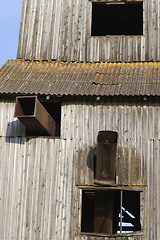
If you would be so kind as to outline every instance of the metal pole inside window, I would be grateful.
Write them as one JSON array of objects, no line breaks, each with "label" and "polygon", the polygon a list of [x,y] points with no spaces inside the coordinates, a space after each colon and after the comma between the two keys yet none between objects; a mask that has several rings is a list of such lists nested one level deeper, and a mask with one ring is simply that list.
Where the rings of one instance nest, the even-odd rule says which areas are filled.
[{"label": "metal pole inside window", "polygon": [[122,205],[123,197],[123,193],[121,189],[120,203],[120,233],[122,233]]}]

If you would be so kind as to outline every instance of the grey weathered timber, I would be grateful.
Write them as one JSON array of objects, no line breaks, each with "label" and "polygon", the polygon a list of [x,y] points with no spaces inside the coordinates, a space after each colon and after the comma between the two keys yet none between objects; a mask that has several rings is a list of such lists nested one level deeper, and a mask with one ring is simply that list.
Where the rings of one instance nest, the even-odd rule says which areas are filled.
[{"label": "grey weathered timber", "polygon": [[143,0],[143,36],[105,36],[99,37],[91,36],[92,3],[94,1],[84,0],[45,0],[24,0],[23,4],[20,33],[18,50],[17,54],[17,58],[31,60],[48,60],[71,61],[103,62],[121,62],[144,61],[160,61],[160,40],[159,42],[160,32],[159,23],[160,13],[159,8],[160,0],[155,1],[153,0]]},{"label": "grey weathered timber", "polygon": [[[105,240],[141,240],[145,239],[150,240],[158,240],[160,233],[158,212],[160,207],[159,190],[159,185],[160,179],[159,175],[160,167],[159,161],[160,149],[160,123],[159,119],[160,107],[156,98],[148,97],[148,102],[139,97],[136,98],[118,97],[111,98],[107,97],[97,102],[94,97],[64,98],[62,102],[61,125],[61,134],[60,138],[56,139],[48,137],[27,137],[23,125],[14,117],[15,97],[12,96],[1,95],[0,110],[1,117],[0,128],[0,147],[1,153],[0,164],[1,168],[0,181],[0,215],[3,220],[0,226],[0,233],[1,239],[37,239],[94,240],[98,239]],[[99,237],[93,234],[87,235],[80,235],[82,198],[82,189],[88,188],[93,189],[94,184],[93,167],[93,156],[96,150],[97,134],[101,130],[111,130],[118,131],[117,174],[119,189],[125,188],[129,190],[142,190],[140,211],[141,224],[143,232],[137,235],[131,234],[128,236],[103,236]]]}]

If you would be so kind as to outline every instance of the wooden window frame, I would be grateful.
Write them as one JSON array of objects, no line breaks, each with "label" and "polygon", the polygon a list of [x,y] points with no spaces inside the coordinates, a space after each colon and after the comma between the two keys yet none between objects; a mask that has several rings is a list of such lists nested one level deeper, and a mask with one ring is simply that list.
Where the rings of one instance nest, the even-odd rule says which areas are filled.
[{"label": "wooden window frame", "polygon": [[[132,191],[136,192],[136,191],[140,193],[140,219],[141,229],[142,230],[129,233],[123,233],[121,228],[120,233],[108,234],[103,233],[87,232],[81,232],[80,235],[84,235],[102,237],[118,237],[123,236],[127,237],[140,236],[144,236],[144,215],[145,197],[145,188],[147,187],[124,187],[107,187],[101,186],[97,187],[91,186],[78,186],[78,187],[82,192],[83,190],[90,191],[88,190],[95,191],[116,191],[120,191],[121,199],[120,201],[121,205],[120,209],[121,211],[121,217],[120,222],[121,220],[121,225],[122,227],[122,192],[125,191]],[[82,202],[81,204],[81,212],[82,210]]]}]

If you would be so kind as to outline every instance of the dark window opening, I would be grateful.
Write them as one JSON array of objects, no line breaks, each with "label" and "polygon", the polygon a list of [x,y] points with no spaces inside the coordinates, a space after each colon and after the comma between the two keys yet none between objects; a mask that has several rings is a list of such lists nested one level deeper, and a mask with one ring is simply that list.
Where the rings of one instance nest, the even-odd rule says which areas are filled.
[{"label": "dark window opening", "polygon": [[125,4],[118,4],[96,3],[92,3],[92,26],[91,35],[94,36],[118,35],[143,35],[143,1],[139,2],[135,1],[137,2],[119,2]]},{"label": "dark window opening", "polygon": [[127,191],[123,191],[122,206],[122,221],[123,225],[122,227],[122,231],[127,233],[128,232],[139,231],[141,230],[140,219],[140,193],[138,192]]},{"label": "dark window opening", "polygon": [[81,228],[81,232],[101,233],[105,234],[123,233],[127,233],[141,230],[140,217],[140,192],[136,191],[129,191],[115,190],[111,191],[109,190],[105,191],[105,190],[102,191],[98,190],[94,191],[90,190],[83,190],[82,195],[82,211]]},{"label": "dark window opening", "polygon": [[[97,181],[104,182],[108,182],[111,184],[115,184],[116,178],[116,160],[117,140],[118,136],[117,132],[111,131],[101,131],[98,133],[97,142],[97,153],[96,160],[95,173],[96,171],[95,178],[95,183]],[[95,158],[94,161],[95,163]]]},{"label": "dark window opening", "polygon": [[41,102],[41,103],[45,108],[54,120],[56,123],[56,127],[55,136],[60,136],[61,119],[61,103],[59,102]]}]

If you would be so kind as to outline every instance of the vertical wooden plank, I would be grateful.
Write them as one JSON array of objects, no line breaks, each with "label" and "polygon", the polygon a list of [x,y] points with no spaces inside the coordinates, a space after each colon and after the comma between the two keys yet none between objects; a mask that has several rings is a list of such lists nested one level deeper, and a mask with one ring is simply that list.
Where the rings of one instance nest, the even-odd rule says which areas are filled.
[{"label": "vertical wooden plank", "polygon": [[[2,176],[3,172],[3,166],[2,168],[3,164],[3,154],[4,148],[3,139],[0,135],[0,151],[1,155],[0,164],[0,216],[4,215],[3,214],[3,207],[2,203],[3,199],[3,174]],[[4,222],[3,220],[0,226],[0,237],[2,240],[3,236],[3,222]]]},{"label": "vertical wooden plank", "polygon": [[73,1],[69,1],[69,5],[68,12],[69,10],[68,25],[68,36],[67,51],[67,60],[68,62],[75,61],[70,59],[72,59],[71,54],[71,49],[73,46],[75,50],[75,42],[72,47],[72,39],[73,35],[72,37],[73,31],[71,30],[75,27],[73,26],[74,24],[73,20],[74,18],[74,14],[75,0],[71,0]]},{"label": "vertical wooden plank", "polygon": [[[123,157],[122,172],[123,176],[122,177],[123,185],[128,185],[128,174],[129,170],[128,161],[129,156],[128,141],[128,110],[127,106],[124,106],[123,110],[122,115],[123,113],[123,138],[122,136],[123,142]],[[125,100],[124,101],[124,105],[125,105]],[[127,99],[125,97],[126,101]]]},{"label": "vertical wooden plank", "polygon": [[157,61],[159,61],[160,59],[160,40],[159,42],[160,36],[160,16],[159,18],[160,14],[160,1],[158,0],[157,1]]},{"label": "vertical wooden plank", "polygon": [[42,36],[41,54],[42,61],[43,60],[50,60],[51,58],[51,37],[53,33],[52,28],[53,20],[52,15],[53,17],[53,7],[54,1],[49,0],[45,0],[44,15],[44,20]]},{"label": "vertical wooden plank", "polygon": [[[55,18],[53,28],[53,35],[51,51],[52,51],[51,54],[51,59],[54,60],[58,59],[58,53],[60,46],[61,48],[60,34],[61,24],[63,24],[62,19],[62,9],[63,9],[62,5],[62,1],[60,0],[56,0],[55,3],[55,10],[54,15],[55,13]],[[60,44],[59,42],[60,40]]]},{"label": "vertical wooden plank", "polygon": [[57,234],[57,239],[63,239],[62,234],[64,233],[63,224],[64,221],[63,214],[65,210],[65,205],[64,205],[66,194],[66,189],[63,187],[66,187],[64,183],[65,183],[65,166],[66,144],[66,140],[62,140],[60,144],[60,156],[59,167],[60,169],[58,179],[58,189],[59,195],[57,197],[58,208],[57,217],[57,223],[56,228]]},{"label": "vertical wooden plank", "polygon": [[[29,172],[32,172],[32,174],[29,180],[30,186],[30,191],[29,196],[30,194],[30,203],[28,208],[30,212],[30,219],[28,225],[29,232],[28,233],[30,238],[32,237],[34,240],[36,237],[36,232],[38,231],[36,228],[37,221],[36,217],[37,211],[36,212],[37,206],[36,207],[37,203],[37,191],[34,189],[37,189],[37,184],[38,180],[37,179],[37,175],[39,174],[37,170],[38,168],[38,162],[36,159],[39,155],[40,149],[38,148],[39,142],[38,140],[38,144],[36,139],[35,139],[30,139],[31,145],[31,152],[30,154],[31,162],[29,166]],[[26,170],[27,172],[27,169]]]},{"label": "vertical wooden plank", "polygon": [[142,140],[142,159],[143,157],[142,162],[142,180],[143,184],[147,185],[147,166],[148,150],[148,142],[147,144],[148,138],[148,111],[147,102],[145,101],[143,101],[142,114],[142,135],[143,133]]},{"label": "vertical wooden plank", "polygon": [[141,102],[138,102],[137,105],[137,136],[136,153],[136,165],[137,175],[136,173],[137,177],[137,185],[141,185],[142,183],[142,113]]},{"label": "vertical wooden plank", "polygon": [[70,134],[69,138],[72,139],[76,138],[75,137],[75,133],[76,129],[75,130],[76,126],[75,127],[76,123],[75,125],[76,117],[76,106],[75,99],[74,101],[71,97],[71,109],[70,124]]},{"label": "vertical wooden plank", "polygon": [[[57,230],[56,227],[57,211],[57,207],[58,203],[57,202],[58,188],[58,184],[59,162],[60,157],[59,155],[60,141],[59,139],[55,139],[55,144],[53,150],[54,150],[53,153],[51,153],[53,156],[53,164],[52,177],[53,175],[52,181],[51,198],[51,202],[50,217],[51,220],[49,230],[49,239],[52,239],[55,234]],[[54,198],[52,197],[55,196]]]},{"label": "vertical wooden plank", "polygon": [[68,102],[66,108],[66,117],[65,115],[66,121],[66,125],[65,123],[66,127],[66,130],[65,128],[66,132],[65,139],[70,139],[71,132],[71,128],[72,130],[74,126],[72,125],[71,124],[72,121],[71,116],[71,100],[72,99],[68,98]]},{"label": "vertical wooden plank", "polygon": [[118,173],[118,184],[122,185],[123,184],[122,180],[123,174],[122,176],[123,160],[123,120],[124,116],[123,113],[122,98],[119,99],[118,114],[118,119],[119,125],[118,130],[119,128],[118,135],[118,164],[117,165],[118,169],[117,167]]},{"label": "vertical wooden plank", "polygon": [[29,16],[28,34],[26,42],[26,48],[25,55],[25,59],[32,59],[33,55],[31,54],[35,54],[33,52],[33,42],[34,32],[35,20],[36,14],[37,0],[33,0],[35,1],[31,1],[31,5],[30,7],[29,14],[30,18]]},{"label": "vertical wooden plank", "polygon": [[[18,199],[17,193],[19,192],[17,180],[17,170],[19,170],[19,165],[18,160],[20,141],[19,141],[20,139],[19,138],[15,138],[14,141],[14,147],[15,145],[14,152],[13,163],[13,167],[12,172],[13,170],[13,175],[11,183],[11,188],[12,190],[10,192],[11,197],[11,201],[9,205],[10,205],[11,208],[10,209],[11,216],[10,221],[9,220],[10,225],[9,229],[10,233],[11,236],[15,236],[15,238],[18,238],[17,233],[19,232],[17,231],[18,225],[16,223],[17,218],[18,202],[17,203]],[[12,145],[13,143],[13,138],[12,140]]]},{"label": "vertical wooden plank", "polygon": [[35,21],[37,21],[37,25],[34,27],[36,27],[34,34],[33,45],[35,50],[34,51],[34,55],[33,59],[40,60],[42,60],[41,51],[42,37],[43,33],[44,17],[45,5],[45,1],[41,0],[40,0],[38,1],[37,2],[37,7],[36,12],[37,10]]},{"label": "vertical wooden plank", "polygon": [[136,59],[137,53],[137,39],[135,38],[133,38],[132,47],[132,49],[133,61],[137,61],[137,57]]},{"label": "vertical wooden plank", "polygon": [[4,159],[8,159],[9,153],[8,143],[9,139],[7,138],[1,137],[0,139],[1,143],[1,147],[0,148],[1,152],[1,156],[0,161],[1,162],[0,177],[1,182],[0,183],[1,188],[0,195],[1,200],[0,201],[0,211],[3,217],[3,220],[0,227],[1,231],[1,237],[2,239],[5,238],[6,219],[6,212],[5,214],[7,200],[6,196],[6,192],[8,187],[6,174],[7,170],[8,172],[7,165],[9,162],[10,161],[4,161]]},{"label": "vertical wooden plank", "polygon": [[144,192],[140,192],[140,218],[141,230],[144,231],[145,231],[145,226],[146,228],[145,223],[145,193],[146,189],[144,189]]},{"label": "vertical wooden plank", "polygon": [[147,30],[146,31],[146,42],[148,42],[144,45],[146,45],[146,51],[147,49],[146,56],[146,60],[152,60],[153,43],[153,39],[152,37],[153,31],[152,33],[153,27],[152,12],[152,5],[153,1],[148,1],[146,5],[146,22],[147,20],[146,26]]},{"label": "vertical wooden plank", "polygon": [[[69,239],[70,237],[70,226],[72,225],[71,222],[71,203],[73,196],[72,188],[73,184],[72,180],[73,176],[73,171],[74,163],[73,161],[74,157],[73,148],[75,151],[74,145],[75,147],[75,141],[71,140],[73,141],[67,141],[67,153],[68,171],[68,180],[67,184],[68,186],[66,194],[67,195],[66,200],[66,224],[65,229],[64,238]],[[72,158],[72,162],[71,160]]]},{"label": "vertical wooden plank", "polygon": [[89,61],[91,62],[90,55],[90,51],[91,39],[92,38],[88,37],[86,39],[86,62],[90,62]]},{"label": "vertical wooden plank", "polygon": [[150,140],[150,160],[149,158],[150,163],[149,170],[150,168],[149,181],[149,185],[150,185],[148,189],[150,197],[149,195],[149,206],[148,206],[149,208],[150,214],[152,221],[150,221],[149,226],[149,239],[154,239],[154,221],[153,223],[154,219],[154,183],[153,176],[154,178],[153,173],[154,175],[153,169],[154,153],[154,139],[150,139],[149,142]]},{"label": "vertical wooden plank", "polygon": [[135,98],[133,101],[132,99],[132,134],[133,132],[132,137],[132,146],[131,161],[132,161],[131,163],[131,167],[132,173],[131,171],[132,177],[132,185],[135,185],[136,183],[135,177],[136,177],[135,167],[136,159],[136,121],[137,117],[136,106]]},{"label": "vertical wooden plank", "polygon": [[[9,159],[11,159],[10,163],[8,167],[8,179],[9,181],[7,198],[8,202],[8,206],[6,214],[7,219],[9,220],[7,224],[8,226],[7,225],[9,237],[16,236],[15,215],[15,211],[17,210],[16,206],[17,202],[17,188],[16,173],[17,165],[18,151],[17,147],[18,143],[18,139],[14,138],[14,141],[11,137],[10,139],[10,145],[11,149],[9,157]],[[11,166],[11,170],[10,168]]]},{"label": "vertical wooden plank", "polygon": [[48,231],[49,221],[48,216],[49,218],[49,210],[50,204],[49,206],[50,201],[50,197],[51,179],[51,163],[50,158],[51,160],[50,153],[50,148],[49,150],[50,144],[50,140],[53,140],[51,139],[46,139],[44,138],[43,144],[46,149],[45,153],[44,162],[44,167],[43,165],[44,171],[44,188],[45,188],[43,200],[43,211],[44,211],[43,215],[42,224],[41,223],[42,229],[42,235],[41,233],[42,239],[47,239]]},{"label": "vertical wooden plank", "polygon": [[53,191],[53,190],[55,182],[55,176],[54,171],[56,168],[57,160],[56,162],[55,155],[56,151],[54,150],[55,144],[55,140],[53,139],[49,139],[48,144],[48,149],[47,157],[48,159],[52,159],[53,157],[53,161],[51,161],[49,160],[47,164],[48,165],[46,171],[46,173],[50,173],[48,174],[47,175],[47,185],[48,185],[47,189],[48,191],[46,192],[48,201],[45,201],[46,207],[45,205],[46,213],[45,219],[46,223],[46,227],[44,225],[44,228],[46,228],[46,236],[47,236],[46,238],[50,239],[52,236],[52,210],[53,204],[52,206],[53,200],[53,195],[52,197]]},{"label": "vertical wooden plank", "polygon": [[19,58],[24,59],[24,55],[22,54],[24,54],[23,49],[24,40],[26,24],[26,20],[27,8],[28,0],[23,0],[22,8],[21,19],[20,29],[19,38],[18,47],[17,54],[17,58]]},{"label": "vertical wooden plank", "polygon": [[109,62],[110,60],[110,38],[106,36],[106,61]]},{"label": "vertical wooden plank", "polygon": [[140,38],[141,40],[141,45],[140,43],[141,47],[141,54],[140,61],[145,61],[145,37],[144,36]]},{"label": "vertical wooden plank", "polygon": [[81,10],[79,17],[78,26],[78,56],[77,60],[80,61],[85,61],[86,45],[86,27],[87,21],[86,23],[87,17],[86,19],[87,13],[87,2],[86,0],[82,0],[79,2],[79,6]]},{"label": "vertical wooden plank", "polygon": [[158,24],[157,26],[158,15],[157,17],[158,12],[157,11],[158,7],[157,0],[156,1],[152,1],[152,22],[153,20],[152,25],[152,60],[156,61],[157,59],[157,36],[158,30],[157,32],[158,28],[157,30]]},{"label": "vertical wooden plank", "polygon": [[[159,172],[160,166],[159,160],[160,156],[160,140],[158,140],[158,145],[157,160],[157,171]],[[158,213],[157,215],[157,239],[159,239],[160,237],[160,216]],[[157,209],[160,209],[160,196],[159,187],[157,189]],[[158,187],[160,183],[160,180],[159,173],[157,173],[157,185]]]},{"label": "vertical wooden plank", "polygon": [[24,198],[25,184],[26,173],[25,166],[26,147],[26,138],[22,138],[21,143],[23,146],[20,156],[21,166],[21,175],[19,176],[20,186],[19,192],[20,196],[20,201],[19,218],[19,222],[18,220],[19,225],[18,234],[20,240],[22,238],[23,228],[23,219],[24,211],[23,213],[24,205]]},{"label": "vertical wooden plank", "polygon": [[60,31],[59,39],[58,56],[58,60],[61,61],[66,61],[67,59],[65,53],[66,55],[66,40],[67,42],[66,36],[66,32],[68,28],[67,22],[68,16],[67,11],[66,13],[68,6],[68,2],[65,0],[66,1],[61,1],[61,7],[60,6],[59,10],[61,9],[60,20],[61,18],[59,27]]},{"label": "vertical wooden plank", "polygon": [[110,50],[109,48],[110,53],[110,57],[109,61],[112,62],[114,62],[114,37],[109,37],[110,39]]},{"label": "vertical wooden plank", "polygon": [[121,61],[126,62],[127,62],[128,50],[128,37],[123,37],[122,41],[123,53],[122,58],[124,59]]},{"label": "vertical wooden plank", "polygon": [[127,62],[132,62],[132,43],[133,39],[134,38],[130,37],[128,39],[128,51]]},{"label": "vertical wooden plank", "polygon": [[122,38],[121,37],[117,37],[117,47],[116,56],[117,62],[120,62],[121,60],[120,51],[121,53],[122,45]]},{"label": "vertical wooden plank", "polygon": [[24,34],[22,35],[24,35],[23,39],[22,54],[22,59],[26,59],[26,54],[27,50],[26,48],[28,39],[29,31],[30,21],[30,17],[32,13],[30,11],[32,4],[32,0],[28,0],[26,6],[26,14],[27,18],[26,16],[25,20]]},{"label": "vertical wooden plank", "polygon": [[72,12],[73,10],[72,19],[72,23],[71,28],[72,26],[71,33],[71,38],[70,53],[70,61],[74,61],[78,58],[76,57],[77,51],[77,44],[78,28],[77,24],[78,22],[78,13],[79,9],[78,4],[79,6],[79,1],[74,0],[70,3],[72,3]]},{"label": "vertical wooden plank", "polygon": [[1,116],[0,127],[0,137],[4,136],[3,132],[4,128],[4,119],[5,113],[4,115],[5,109],[4,97],[2,97],[0,104],[0,112]]},{"label": "vertical wooden plank", "polygon": [[132,151],[132,112],[131,97],[129,99],[129,103],[127,108],[128,116],[128,137],[127,135],[128,143],[128,185],[131,185],[132,179],[131,163]]},{"label": "vertical wooden plank", "polygon": [[159,172],[157,168],[158,157],[158,153],[159,141],[155,140],[154,143],[154,148],[153,152],[154,150],[153,163],[153,191],[154,191],[153,196],[153,235],[155,239],[159,239],[157,237],[157,210],[158,212],[157,203],[157,196],[158,192],[157,177]]}]

